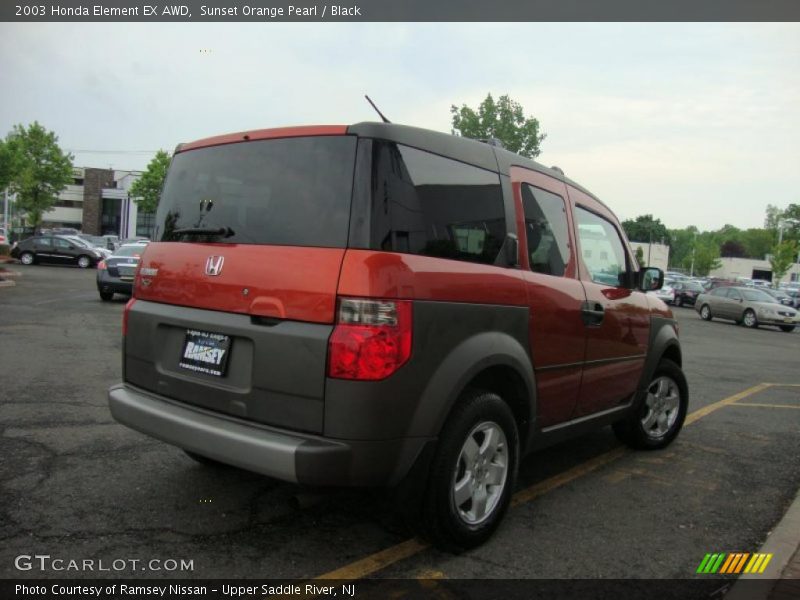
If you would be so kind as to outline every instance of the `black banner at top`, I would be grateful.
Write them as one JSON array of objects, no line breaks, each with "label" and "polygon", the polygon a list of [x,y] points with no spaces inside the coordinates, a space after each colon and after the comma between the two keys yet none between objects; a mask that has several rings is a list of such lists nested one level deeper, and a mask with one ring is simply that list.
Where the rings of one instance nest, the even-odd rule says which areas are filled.
[{"label": "black banner at top", "polygon": [[534,22],[539,21],[562,22],[656,22],[679,21],[753,22],[800,21],[800,0],[790,0],[333,0],[177,0],[173,3],[154,0],[6,0],[0,3],[0,21],[17,22]]}]

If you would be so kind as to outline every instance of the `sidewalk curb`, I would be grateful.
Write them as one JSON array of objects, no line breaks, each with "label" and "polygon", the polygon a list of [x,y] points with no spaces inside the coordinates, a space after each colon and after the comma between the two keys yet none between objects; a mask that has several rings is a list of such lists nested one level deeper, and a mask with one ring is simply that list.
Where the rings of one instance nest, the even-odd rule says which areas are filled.
[{"label": "sidewalk curb", "polygon": [[729,592],[724,596],[724,600],[767,600],[774,586],[759,586],[757,593],[753,586],[743,582],[743,580],[770,580],[777,582],[800,546],[800,489],[794,500],[781,520],[774,529],[758,552],[763,553],[770,553],[774,555],[766,570],[761,574],[745,574],[740,576]]}]

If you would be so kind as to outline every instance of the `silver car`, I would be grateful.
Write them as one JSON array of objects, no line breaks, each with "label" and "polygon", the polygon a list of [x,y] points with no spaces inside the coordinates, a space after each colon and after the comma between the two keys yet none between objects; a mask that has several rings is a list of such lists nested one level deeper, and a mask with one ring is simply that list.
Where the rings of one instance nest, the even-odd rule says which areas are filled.
[{"label": "silver car", "polygon": [[760,325],[770,325],[779,327],[782,331],[789,332],[793,331],[796,325],[800,324],[800,317],[795,309],[782,305],[774,298],[763,291],[757,289],[744,287],[719,287],[713,289],[709,292],[701,294],[696,299],[695,308],[702,318],[709,321],[713,318],[729,319],[754,329]]}]

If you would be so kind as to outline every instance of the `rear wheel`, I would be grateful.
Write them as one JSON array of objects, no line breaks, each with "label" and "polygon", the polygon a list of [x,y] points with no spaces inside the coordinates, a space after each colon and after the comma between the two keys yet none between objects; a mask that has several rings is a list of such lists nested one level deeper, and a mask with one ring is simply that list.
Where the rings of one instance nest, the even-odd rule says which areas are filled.
[{"label": "rear wheel", "polygon": [[637,409],[631,412],[627,418],[614,424],[613,429],[619,440],[629,446],[638,449],[654,450],[664,448],[674,440],[682,427],[688,407],[688,386],[681,368],[671,360],[662,359]]},{"label": "rear wheel", "polygon": [[795,326],[791,325],[781,325],[780,328],[783,332],[788,332],[786,333],[792,332],[795,328]]},{"label": "rear wheel", "polygon": [[23,252],[20,256],[20,262],[24,265],[32,265],[35,261],[35,257],[32,253],[28,252]]},{"label": "rear wheel", "polygon": [[711,321],[713,317],[711,313],[710,307],[706,304],[705,304],[701,307],[700,311],[700,315],[702,319],[707,321]]},{"label": "rear wheel", "polygon": [[83,255],[78,258],[77,263],[78,267],[82,268],[83,269],[88,268],[91,264],[91,259],[87,256]]},{"label": "rear wheel", "polygon": [[758,323],[756,315],[754,311],[749,309],[744,312],[742,320],[743,324],[749,328],[758,328]]},{"label": "rear wheel", "polygon": [[681,307],[683,303],[682,301],[682,297],[679,295],[677,296],[676,297],[674,303],[676,307]]},{"label": "rear wheel", "polygon": [[519,438],[515,419],[508,405],[495,393],[478,390],[470,390],[465,393],[449,418],[440,436],[438,447],[431,466],[429,483],[423,507],[423,522],[425,533],[439,547],[456,552],[480,545],[490,537],[499,524],[508,507],[515,482],[519,457]]}]

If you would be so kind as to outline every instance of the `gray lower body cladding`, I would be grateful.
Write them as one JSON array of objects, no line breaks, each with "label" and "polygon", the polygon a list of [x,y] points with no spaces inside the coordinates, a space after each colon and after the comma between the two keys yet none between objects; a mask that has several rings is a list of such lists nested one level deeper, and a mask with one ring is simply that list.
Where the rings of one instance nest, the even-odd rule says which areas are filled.
[{"label": "gray lower body cladding", "polygon": [[[333,325],[278,321],[263,323],[244,315],[137,301],[129,312],[124,361],[124,383],[109,390],[111,412],[119,422],[176,446],[250,470],[286,480],[317,485],[393,485],[407,474],[427,443],[434,441],[462,390],[484,369],[501,366],[514,369],[527,381],[533,416],[534,377],[527,352],[528,308],[522,307],[415,301],[412,356],[408,362],[389,378],[375,382],[326,379],[327,342]],[[225,378],[183,370],[178,365],[188,328],[229,335],[231,339],[230,360]]]},{"label": "gray lower body cladding", "polygon": [[396,484],[408,472],[427,441],[420,438],[378,441],[338,440],[272,428],[171,401],[126,384],[119,384],[109,389],[109,403],[112,415],[117,421],[131,428],[176,446],[238,467],[286,481],[323,486],[379,486]]}]

